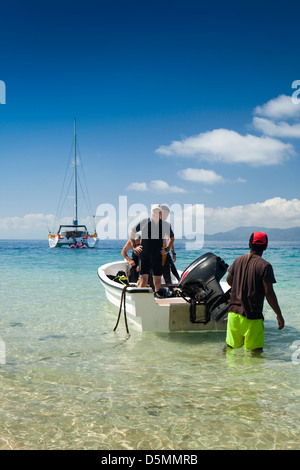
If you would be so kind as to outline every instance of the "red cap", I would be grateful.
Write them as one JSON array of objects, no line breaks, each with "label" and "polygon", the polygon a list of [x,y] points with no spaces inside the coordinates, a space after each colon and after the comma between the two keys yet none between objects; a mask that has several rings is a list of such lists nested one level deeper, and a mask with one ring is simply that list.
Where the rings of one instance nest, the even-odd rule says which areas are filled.
[{"label": "red cap", "polygon": [[253,235],[252,242],[252,244],[257,245],[267,245],[268,241],[267,235],[265,233],[261,232],[255,232],[251,235]]}]

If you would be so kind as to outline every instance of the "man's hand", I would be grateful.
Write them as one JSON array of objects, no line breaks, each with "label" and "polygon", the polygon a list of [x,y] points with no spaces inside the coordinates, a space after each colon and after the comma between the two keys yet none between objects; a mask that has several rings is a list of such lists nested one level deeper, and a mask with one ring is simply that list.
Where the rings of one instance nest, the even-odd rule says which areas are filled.
[{"label": "man's hand", "polygon": [[273,288],[273,284],[263,281],[264,288],[266,297],[268,303],[275,313],[277,317],[278,326],[278,330],[280,330],[284,328],[284,323],[285,325],[284,319],[281,312],[277,299],[275,292]]},{"label": "man's hand", "polygon": [[278,315],[277,314],[278,330],[279,330],[283,329],[285,324],[284,318],[283,318],[282,314]]},{"label": "man's hand", "polygon": [[142,251],[143,249],[142,245],[140,245],[132,248],[135,253],[139,255]]}]

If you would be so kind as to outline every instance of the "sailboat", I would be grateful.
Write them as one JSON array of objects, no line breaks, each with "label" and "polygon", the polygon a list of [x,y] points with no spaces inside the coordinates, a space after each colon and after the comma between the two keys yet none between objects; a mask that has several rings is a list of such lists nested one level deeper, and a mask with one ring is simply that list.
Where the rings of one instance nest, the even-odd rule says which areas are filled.
[{"label": "sailboat", "polygon": [[95,248],[99,247],[99,241],[96,230],[91,234],[88,231],[86,225],[80,225],[78,221],[78,168],[77,149],[76,142],[77,144],[76,129],[76,119],[74,119],[74,216],[72,224],[60,225],[56,234],[52,234],[49,230],[48,237],[50,249],[51,248],[66,246],[72,248]]}]

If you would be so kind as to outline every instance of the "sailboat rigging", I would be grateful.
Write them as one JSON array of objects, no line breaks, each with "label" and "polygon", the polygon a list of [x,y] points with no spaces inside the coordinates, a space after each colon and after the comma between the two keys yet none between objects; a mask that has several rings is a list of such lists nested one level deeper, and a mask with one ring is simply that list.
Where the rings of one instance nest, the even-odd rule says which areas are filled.
[{"label": "sailboat rigging", "polygon": [[78,220],[78,174],[77,147],[76,124],[76,119],[74,119],[74,211],[72,224],[60,225],[56,235],[49,232],[48,237],[50,248],[66,246],[73,248],[96,248],[99,244],[99,240],[96,231],[90,235],[86,226],[87,225],[79,225]]}]

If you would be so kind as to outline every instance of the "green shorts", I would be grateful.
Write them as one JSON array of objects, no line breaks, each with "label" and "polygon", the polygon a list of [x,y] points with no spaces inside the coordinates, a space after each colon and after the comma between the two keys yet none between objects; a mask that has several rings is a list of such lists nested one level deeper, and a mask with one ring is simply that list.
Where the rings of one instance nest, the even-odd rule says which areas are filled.
[{"label": "green shorts", "polygon": [[233,348],[239,348],[244,345],[245,350],[251,350],[259,348],[263,348],[264,344],[264,324],[263,319],[253,320],[248,319],[239,314],[233,312],[229,312],[228,315],[227,330],[226,343]]}]

